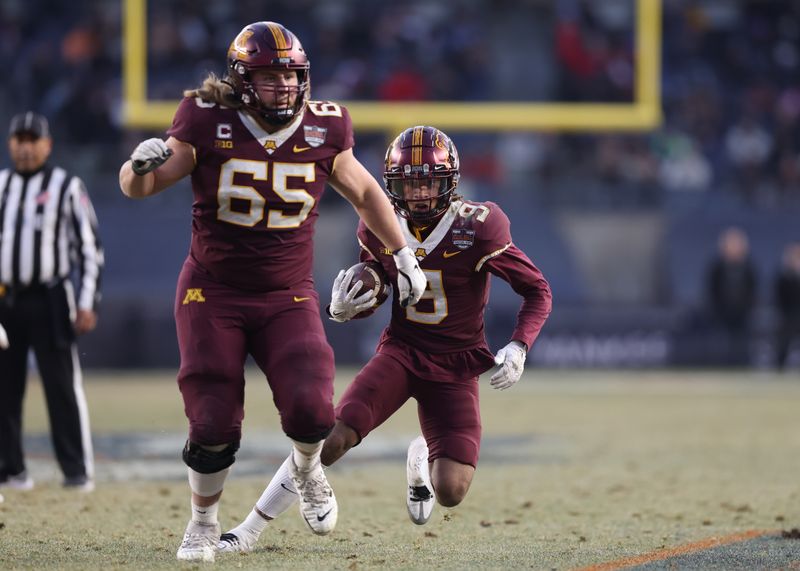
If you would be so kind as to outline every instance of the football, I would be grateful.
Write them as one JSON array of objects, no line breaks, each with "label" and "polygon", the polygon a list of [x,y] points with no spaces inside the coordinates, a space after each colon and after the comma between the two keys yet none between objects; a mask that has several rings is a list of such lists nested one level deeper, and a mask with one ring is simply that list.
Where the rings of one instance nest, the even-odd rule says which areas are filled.
[{"label": "football", "polygon": [[350,283],[353,284],[360,280],[363,284],[358,293],[357,297],[369,291],[374,291],[377,296],[377,303],[371,308],[357,314],[353,319],[358,319],[366,317],[372,314],[381,305],[385,302],[388,297],[390,289],[389,282],[389,278],[382,266],[377,261],[359,262],[351,267],[353,271],[353,277]]}]

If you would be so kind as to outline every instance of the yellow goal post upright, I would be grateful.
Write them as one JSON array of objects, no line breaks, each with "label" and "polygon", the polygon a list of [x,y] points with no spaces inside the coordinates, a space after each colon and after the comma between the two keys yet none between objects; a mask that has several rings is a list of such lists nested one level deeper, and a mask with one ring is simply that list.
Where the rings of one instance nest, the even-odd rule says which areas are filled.
[{"label": "yellow goal post upright", "polygon": [[[356,130],[384,132],[391,137],[411,124],[431,124],[450,132],[547,131],[589,132],[594,131],[643,131],[655,129],[662,123],[660,92],[661,54],[661,0],[633,0],[635,4],[635,81],[633,102],[627,103],[484,102],[387,102],[343,101],[349,110]],[[123,0],[123,125],[130,128],[161,129],[170,125],[178,100],[149,100],[147,94],[147,0]]]}]

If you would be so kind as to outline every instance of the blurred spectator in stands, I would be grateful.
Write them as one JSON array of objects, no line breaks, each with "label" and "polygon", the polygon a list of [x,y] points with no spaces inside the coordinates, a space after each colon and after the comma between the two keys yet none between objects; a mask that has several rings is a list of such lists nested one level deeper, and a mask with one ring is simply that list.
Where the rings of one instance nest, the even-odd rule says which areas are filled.
[{"label": "blurred spectator in stands", "polygon": [[752,114],[747,113],[742,116],[728,130],[725,136],[725,149],[729,163],[732,167],[735,182],[743,193],[745,199],[749,202],[753,202],[758,199],[759,185],[764,178],[766,165],[773,147],[773,136],[757,120]]},{"label": "blurred spectator in stands", "polygon": [[561,71],[560,82],[560,91],[566,101],[627,101],[631,99],[632,81],[633,77],[630,50],[625,48],[626,34],[619,38],[602,25],[602,20],[590,10],[584,10],[581,3],[570,0],[557,2],[557,21],[555,27],[555,54]]},{"label": "blurred spectator in stands", "polygon": [[774,123],[775,157],[779,198],[785,200],[794,197],[800,197],[800,88],[794,87],[784,90],[778,97],[774,113]]},{"label": "blurred spectator in stands", "polygon": [[655,145],[661,160],[658,176],[661,186],[667,190],[687,191],[703,191],[708,190],[712,180],[713,173],[708,160],[699,150],[693,139],[684,133],[674,130],[666,130],[657,137]]},{"label": "blurred spectator in stands", "polygon": [[657,181],[659,166],[658,161],[646,141],[638,137],[614,135],[609,135],[598,138],[594,163],[594,174],[602,180],[611,183],[626,183],[651,186]]},{"label": "blurred spectator in stands", "polygon": [[[367,0],[331,0],[327,2],[271,2],[269,17],[286,23],[310,39],[305,47],[314,58],[316,94],[321,98],[390,101],[632,102],[636,78],[635,3],[629,1],[555,0],[551,2],[514,2],[507,0],[414,0],[403,6]],[[671,141],[667,146],[647,145],[643,137],[622,135],[586,144],[590,136],[554,137],[547,141],[558,161],[544,161],[548,182],[574,191],[559,191],[556,204],[594,205],[597,178],[608,187],[643,184],[655,189],[707,189],[712,183],[726,193],[738,185],[761,206],[780,208],[800,197],[800,66],[800,2],[720,1],[662,1],[663,28],[661,84],[664,124],[652,141]],[[98,172],[116,176],[115,145],[120,153],[130,147],[122,128],[123,21],[121,3],[115,0],[35,1],[0,1],[0,60],[8,62],[0,95],[0,119],[22,93],[30,107],[42,109],[65,136],[64,159],[72,164],[93,153],[99,158],[91,162]],[[147,97],[157,101],[196,83],[217,65],[215,56],[261,5],[256,0],[223,3],[171,0],[147,5]],[[616,192],[611,201],[636,200],[641,194]],[[514,193],[529,186],[524,181],[503,191]],[[662,184],[649,183],[655,175]]]},{"label": "blurred spectator in stands", "polygon": [[391,68],[385,79],[378,85],[377,90],[378,98],[383,101],[421,101],[427,99],[429,91],[427,79],[414,66],[409,63],[401,61]]},{"label": "blurred spectator in stands", "polygon": [[744,231],[736,227],[729,227],[721,233],[718,244],[718,255],[712,262],[708,275],[707,292],[713,321],[718,332],[724,337],[725,347],[724,359],[728,365],[745,365],[749,363],[748,346],[751,316],[756,302],[757,276],[749,255],[749,241]]},{"label": "blurred spectator in stands", "polygon": [[792,341],[800,339],[800,242],[795,242],[786,246],[783,253],[782,266],[778,273],[775,283],[775,289],[776,303],[779,314],[779,320],[777,334],[777,365],[779,369],[785,369],[791,347]]}]

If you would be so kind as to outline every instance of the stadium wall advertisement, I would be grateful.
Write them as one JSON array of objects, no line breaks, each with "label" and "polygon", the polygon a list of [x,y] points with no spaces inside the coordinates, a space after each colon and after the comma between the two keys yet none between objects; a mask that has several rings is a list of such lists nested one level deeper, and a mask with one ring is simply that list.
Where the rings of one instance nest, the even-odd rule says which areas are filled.
[{"label": "stadium wall advertisement", "polygon": [[[731,342],[725,335],[667,310],[652,309],[627,315],[617,310],[617,319],[610,320],[609,312],[588,308],[564,308],[561,317],[555,312],[529,354],[529,365],[546,368],[618,368],[707,367],[730,365],[770,368],[775,352],[772,341],[773,316],[768,312],[761,314],[751,334],[741,345],[733,359],[730,355]],[[169,301],[143,303],[139,298],[108,299],[104,302],[102,327],[81,341],[81,357],[87,368],[110,369],[178,368],[178,350]],[[371,318],[342,324],[324,322],[325,328],[339,366],[361,366],[373,353],[381,331],[387,322],[388,303]],[[506,343],[516,311],[497,307],[486,319],[486,333],[491,348],[496,349]],[[800,361],[800,348],[795,348],[790,357],[791,362]],[[570,317],[578,312],[583,316],[580,328]]]}]

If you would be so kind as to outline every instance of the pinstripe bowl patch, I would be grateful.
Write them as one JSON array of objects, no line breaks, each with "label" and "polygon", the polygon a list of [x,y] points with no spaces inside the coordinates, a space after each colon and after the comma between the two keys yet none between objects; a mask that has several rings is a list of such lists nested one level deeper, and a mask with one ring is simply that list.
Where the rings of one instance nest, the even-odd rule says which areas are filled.
[{"label": "pinstripe bowl patch", "polygon": [[472,246],[474,243],[475,230],[454,228],[451,233],[453,245],[460,249],[464,250]]},{"label": "pinstripe bowl patch", "polygon": [[327,128],[310,125],[306,125],[304,128],[304,138],[307,143],[313,147],[318,147],[325,143]]}]

